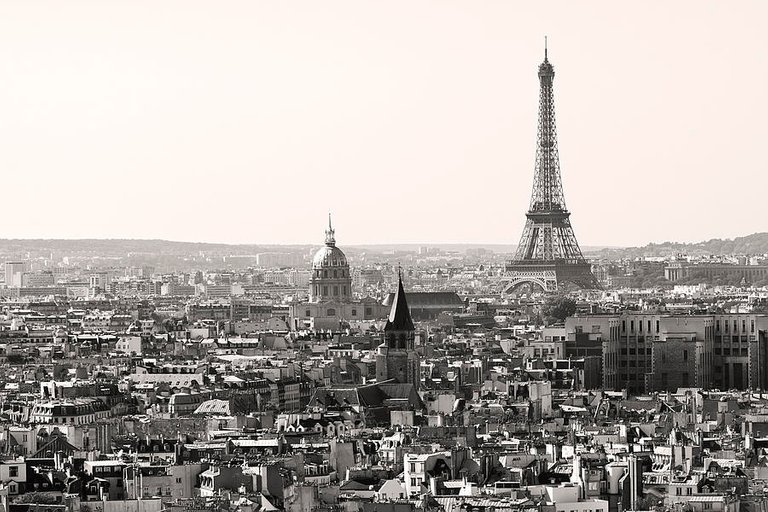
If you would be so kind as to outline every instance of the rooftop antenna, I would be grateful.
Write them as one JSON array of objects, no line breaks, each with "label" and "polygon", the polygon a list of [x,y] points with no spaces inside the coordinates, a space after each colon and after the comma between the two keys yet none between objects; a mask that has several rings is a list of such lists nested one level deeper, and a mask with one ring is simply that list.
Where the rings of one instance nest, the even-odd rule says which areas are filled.
[{"label": "rooftop antenna", "polygon": [[545,62],[547,59],[547,37],[545,34]]}]

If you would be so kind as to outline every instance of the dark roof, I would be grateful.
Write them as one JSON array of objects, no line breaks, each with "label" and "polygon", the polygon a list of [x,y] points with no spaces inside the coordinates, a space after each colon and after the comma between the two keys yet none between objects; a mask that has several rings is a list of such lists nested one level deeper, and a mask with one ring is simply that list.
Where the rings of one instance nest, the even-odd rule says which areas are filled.
[{"label": "dark roof", "polygon": [[309,406],[320,405],[326,408],[349,407],[358,405],[368,408],[376,408],[391,404],[392,400],[407,400],[411,405],[422,406],[422,401],[412,384],[404,384],[387,381],[380,383],[351,387],[317,388],[310,402]]},{"label": "dark roof", "polygon": [[326,408],[343,407],[349,407],[359,405],[368,405],[360,397],[356,388],[351,387],[321,388],[316,389],[309,405],[312,406],[318,404]]},{"label": "dark roof", "polygon": [[366,490],[371,490],[372,487],[377,488],[381,486],[377,484],[368,484],[355,480],[349,480],[341,485],[340,488],[341,491]]},{"label": "dark roof", "polygon": [[398,289],[395,295],[390,313],[384,329],[384,331],[413,331],[415,330],[408,306],[401,278],[399,278]]},{"label": "dark roof", "polygon": [[66,456],[72,456],[78,448],[74,446],[65,439],[64,436],[59,435],[55,435],[50,442],[49,442],[42,447],[29,458],[52,457],[56,452],[61,452]]},{"label": "dark roof", "polygon": [[[429,306],[463,306],[464,302],[456,292],[408,292],[408,298],[409,304],[414,308]],[[394,301],[395,293],[388,293],[382,304],[385,306],[391,306]]]}]

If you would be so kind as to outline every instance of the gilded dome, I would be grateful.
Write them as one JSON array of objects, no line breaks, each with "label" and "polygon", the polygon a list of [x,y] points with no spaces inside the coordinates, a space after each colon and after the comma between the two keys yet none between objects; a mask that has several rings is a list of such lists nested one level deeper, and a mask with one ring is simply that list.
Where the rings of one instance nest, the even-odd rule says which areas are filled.
[{"label": "gilded dome", "polygon": [[313,259],[312,268],[314,270],[330,268],[348,267],[348,263],[345,255],[342,250],[334,245],[325,245],[316,252]]},{"label": "gilded dome", "polygon": [[329,213],[329,223],[328,228],[325,233],[325,246],[319,249],[314,256],[312,266],[313,270],[328,268],[348,267],[348,263],[345,255],[335,244],[335,231],[332,226]]}]

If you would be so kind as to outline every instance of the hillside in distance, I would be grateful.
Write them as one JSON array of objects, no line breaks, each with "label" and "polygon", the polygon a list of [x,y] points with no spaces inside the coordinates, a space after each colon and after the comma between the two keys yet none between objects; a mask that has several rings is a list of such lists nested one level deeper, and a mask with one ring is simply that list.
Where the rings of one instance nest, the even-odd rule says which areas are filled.
[{"label": "hillside in distance", "polygon": [[[114,257],[161,255],[179,257],[198,254],[227,256],[234,255],[254,255],[258,253],[279,251],[308,253],[321,244],[315,243],[289,245],[271,244],[237,244],[173,241],[157,239],[0,239],[0,256],[19,258],[31,257],[49,254]],[[661,256],[673,256],[677,254],[704,255],[743,254],[768,254],[768,231],[730,239],[715,239],[694,243],[665,242],[648,244],[642,247],[629,247],[585,246],[581,248],[586,256],[614,259]],[[445,243],[384,243],[378,244],[340,245],[349,255],[363,252],[384,254],[395,252],[418,252],[421,247],[464,253],[468,250],[482,248],[496,254],[512,254],[517,247],[511,244]]]},{"label": "hillside in distance", "polygon": [[666,242],[660,243],[651,243],[642,247],[604,249],[598,253],[602,257],[612,259],[663,256],[669,257],[677,254],[698,255],[696,256],[737,254],[750,255],[768,254],[768,232],[762,232],[731,239],[714,239],[693,243]]},{"label": "hillside in distance", "polygon": [[[263,252],[288,251],[309,251],[320,246],[320,242],[301,244],[235,244],[200,242],[174,241],[158,239],[0,239],[0,254],[16,254],[50,252],[70,254],[96,254],[106,256],[124,256],[128,254],[151,254],[184,255],[202,253],[241,255],[251,255]],[[345,251],[381,253],[394,252],[418,252],[420,248],[426,247],[443,251],[463,253],[470,249],[485,249],[491,252],[501,254],[512,254],[517,247],[511,244],[451,243],[383,243],[381,244],[339,244]],[[583,250],[590,253],[606,249],[606,246],[587,247]]]},{"label": "hillside in distance", "polygon": [[277,248],[277,246],[261,245],[233,245],[217,243],[193,242],[182,242],[154,239],[0,239],[0,252],[7,253],[16,253],[50,251],[59,253],[76,254],[97,254],[106,256],[115,255],[122,256],[133,253],[156,254],[192,254],[200,252],[221,252],[233,254],[240,254],[255,253]]}]

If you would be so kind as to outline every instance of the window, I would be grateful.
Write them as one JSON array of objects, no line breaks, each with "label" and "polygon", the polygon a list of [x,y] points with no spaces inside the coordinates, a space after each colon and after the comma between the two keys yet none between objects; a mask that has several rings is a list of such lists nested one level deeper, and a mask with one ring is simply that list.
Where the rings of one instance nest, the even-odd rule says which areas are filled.
[{"label": "window", "polygon": [[683,350],[683,360],[686,361],[688,360],[688,352],[687,350]]},{"label": "window", "polygon": [[327,311],[327,316],[335,316],[336,314],[335,309],[333,308],[329,308]]},{"label": "window", "polygon": [[418,485],[417,480],[416,478],[411,478],[411,486],[415,486],[414,487]]},{"label": "window", "polygon": [[178,484],[182,483],[182,479],[179,477],[176,478],[176,483]]},{"label": "window", "polygon": [[339,289],[338,285],[334,285],[333,288],[333,294],[334,296],[338,296],[339,294]]},{"label": "window", "polygon": [[357,316],[357,312],[356,309],[352,309],[351,312],[351,316]]},{"label": "window", "polygon": [[312,316],[311,315],[311,312],[308,308],[305,312],[305,316],[308,317]]},{"label": "window", "polygon": [[416,472],[416,465],[415,463],[411,463],[410,466],[410,471],[412,472]]},{"label": "window", "polygon": [[18,466],[9,466],[9,476],[12,477],[18,477]]}]

